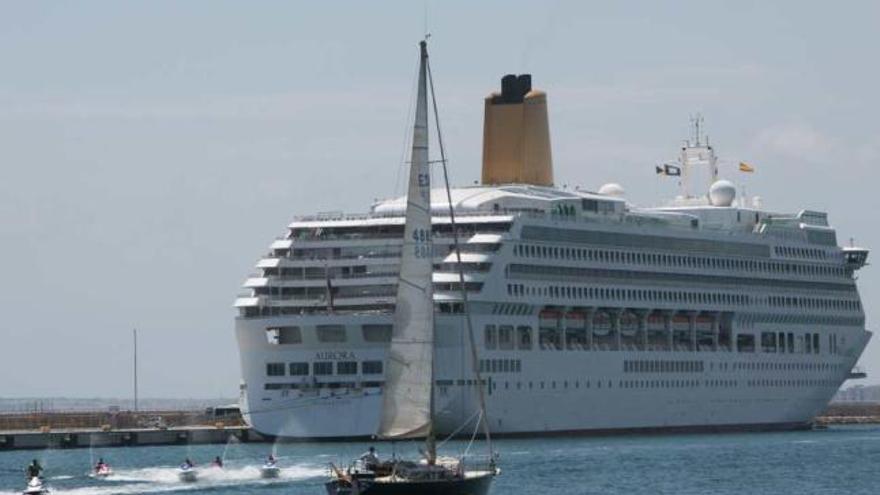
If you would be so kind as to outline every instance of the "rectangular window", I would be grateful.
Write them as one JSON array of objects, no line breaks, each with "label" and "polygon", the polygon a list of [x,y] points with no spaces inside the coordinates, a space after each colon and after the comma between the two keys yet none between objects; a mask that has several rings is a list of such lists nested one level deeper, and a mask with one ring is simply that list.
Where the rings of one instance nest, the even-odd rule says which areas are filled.
[{"label": "rectangular window", "polygon": [[552,350],[558,350],[562,348],[561,343],[560,332],[557,328],[551,327],[542,327],[539,330],[539,344],[541,349]]},{"label": "rectangular window", "polygon": [[267,341],[271,344],[298,344],[302,343],[302,336],[300,328],[296,326],[282,326],[278,327],[270,327],[266,328]]},{"label": "rectangular window", "polygon": [[518,349],[523,350],[532,350],[532,340],[531,327],[527,326],[518,326],[517,329],[517,341]]},{"label": "rectangular window", "polygon": [[755,352],[755,339],[754,335],[750,334],[737,334],[737,352]]},{"label": "rectangular window", "polygon": [[362,326],[362,334],[364,341],[380,343],[390,342],[392,331],[392,325],[388,324],[366,324]]},{"label": "rectangular window", "polygon": [[285,367],[284,363],[266,363],[266,372],[268,376],[285,376]]},{"label": "rectangular window", "polygon": [[289,364],[289,369],[290,375],[295,376],[307,376],[309,373],[309,363],[305,362],[294,362]]},{"label": "rectangular window", "polygon": [[346,341],[345,325],[318,325],[316,328],[318,341],[322,343],[339,343]]},{"label": "rectangular window", "polygon": [[495,325],[485,325],[484,333],[485,349],[495,349],[497,346],[497,340],[496,329]]},{"label": "rectangular window", "polygon": [[336,363],[337,369],[337,375],[353,375],[357,374],[358,363],[355,361],[341,361]]},{"label": "rectangular window", "polygon": [[333,375],[333,362],[314,362],[313,365],[313,375]]},{"label": "rectangular window", "polygon": [[383,374],[383,361],[364,361],[362,364],[362,370],[363,374]]},{"label": "rectangular window", "polygon": [[816,355],[820,353],[820,338],[818,332],[817,334],[813,334],[813,351]]},{"label": "rectangular window", "polygon": [[505,325],[501,325],[498,330],[498,339],[499,349],[506,350],[510,350],[514,348],[513,326]]}]

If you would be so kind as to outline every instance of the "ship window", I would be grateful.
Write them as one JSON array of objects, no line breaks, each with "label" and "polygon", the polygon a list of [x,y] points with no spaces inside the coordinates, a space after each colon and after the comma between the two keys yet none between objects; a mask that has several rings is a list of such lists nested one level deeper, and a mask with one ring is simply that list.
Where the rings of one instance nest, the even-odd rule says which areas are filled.
[{"label": "ship window", "polygon": [[484,331],[484,337],[485,345],[484,343],[486,349],[495,349],[497,346],[497,340],[496,329],[495,325],[486,325]]},{"label": "ship window", "polygon": [[313,365],[313,375],[333,375],[333,362],[314,362]]},{"label": "ship window", "polygon": [[362,335],[365,342],[390,342],[391,338],[392,328],[391,324],[366,324],[362,326]]},{"label": "ship window", "polygon": [[342,361],[336,363],[337,371],[337,375],[353,375],[357,374],[357,370],[358,364],[356,361]]},{"label": "ship window", "polygon": [[266,329],[267,341],[271,344],[297,344],[302,343],[302,335],[300,327],[296,326],[283,326],[279,327],[269,327]]},{"label": "ship window", "polygon": [[383,374],[383,361],[364,361],[362,364],[362,370],[363,374]]},{"label": "ship window", "polygon": [[295,362],[289,364],[289,371],[290,375],[295,376],[305,376],[309,374],[309,364],[306,362]]},{"label": "ship window", "polygon": [[322,343],[337,343],[346,341],[345,326],[343,325],[318,325],[316,329],[318,341]]},{"label": "ship window", "polygon": [[508,350],[513,349],[514,347],[513,327],[508,325],[501,325],[498,330],[498,339],[499,349]]},{"label": "ship window", "polygon": [[775,353],[777,348],[776,335],[774,332],[762,332],[761,336],[762,350],[764,352],[771,353]]},{"label": "ship window", "polygon": [[266,363],[266,374],[269,376],[285,376],[285,367],[284,363]]},{"label": "ship window", "polygon": [[755,348],[755,339],[754,335],[750,334],[738,334],[737,337],[737,348],[738,352],[754,352]]},{"label": "ship window", "polygon": [[532,331],[531,327],[527,326],[518,326],[517,329],[517,341],[518,349],[523,350],[532,350]]},{"label": "ship window", "polygon": [[589,212],[598,212],[598,201],[594,199],[582,199],[582,210]]},{"label": "ship window", "polygon": [[560,332],[557,328],[548,326],[542,326],[539,330],[539,345],[542,350],[558,350],[562,348],[561,343]]}]

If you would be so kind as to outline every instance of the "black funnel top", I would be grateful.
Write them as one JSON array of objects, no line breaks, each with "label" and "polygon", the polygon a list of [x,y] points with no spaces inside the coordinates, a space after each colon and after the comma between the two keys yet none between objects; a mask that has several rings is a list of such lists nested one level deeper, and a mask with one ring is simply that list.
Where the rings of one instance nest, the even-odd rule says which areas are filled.
[{"label": "black funnel top", "polygon": [[501,82],[501,95],[494,97],[492,102],[496,104],[513,103],[522,103],[525,95],[531,91],[531,74],[522,74],[518,76],[513,74],[509,74],[502,77]]}]

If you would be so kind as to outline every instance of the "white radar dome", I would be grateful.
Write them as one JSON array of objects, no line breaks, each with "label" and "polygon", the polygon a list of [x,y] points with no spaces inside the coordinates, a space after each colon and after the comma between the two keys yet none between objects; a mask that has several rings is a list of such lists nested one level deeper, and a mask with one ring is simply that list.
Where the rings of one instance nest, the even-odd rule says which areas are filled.
[{"label": "white radar dome", "polygon": [[615,197],[625,197],[625,190],[620,184],[614,183],[609,183],[599,187],[598,194]]},{"label": "white radar dome", "polygon": [[736,195],[736,188],[734,184],[726,180],[718,180],[712,184],[709,190],[709,199],[711,206],[728,207],[732,205]]}]

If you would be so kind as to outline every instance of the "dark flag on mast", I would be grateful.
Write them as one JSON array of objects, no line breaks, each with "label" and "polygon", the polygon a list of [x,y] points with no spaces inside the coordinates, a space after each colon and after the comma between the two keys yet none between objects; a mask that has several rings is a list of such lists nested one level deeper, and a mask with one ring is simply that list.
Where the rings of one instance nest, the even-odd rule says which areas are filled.
[{"label": "dark flag on mast", "polygon": [[671,176],[681,176],[681,169],[679,166],[668,164],[664,164],[661,166],[655,166],[656,174],[660,175]]}]

